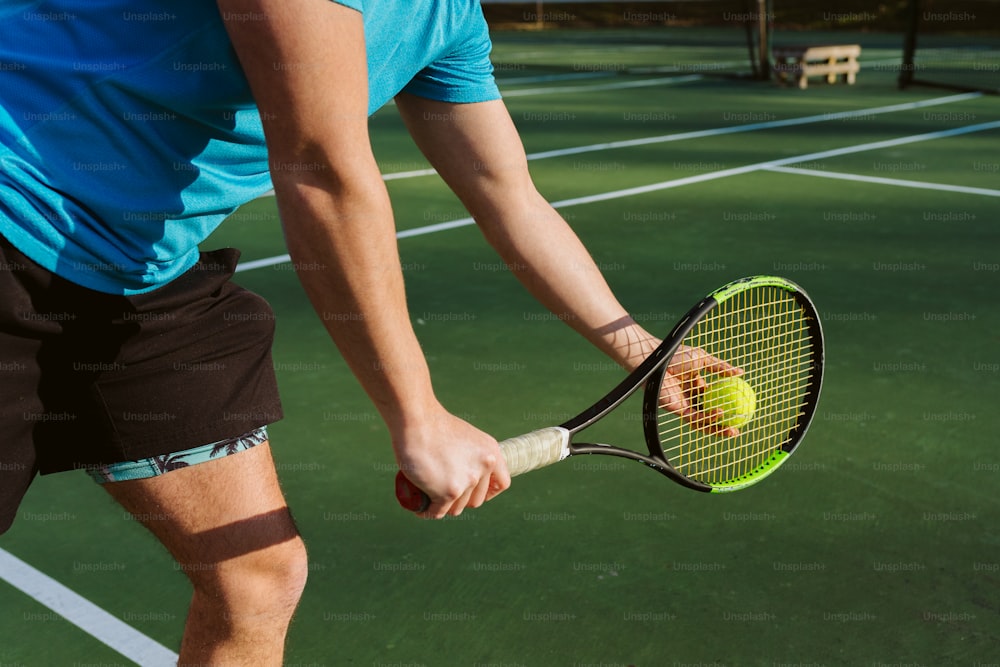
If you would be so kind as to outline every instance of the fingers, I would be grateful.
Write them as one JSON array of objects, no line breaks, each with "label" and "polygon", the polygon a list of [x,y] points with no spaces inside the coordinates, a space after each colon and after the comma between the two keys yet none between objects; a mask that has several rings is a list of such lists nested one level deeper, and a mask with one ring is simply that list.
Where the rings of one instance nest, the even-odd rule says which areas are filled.
[{"label": "fingers", "polygon": [[450,487],[441,495],[427,495],[429,503],[423,511],[417,514],[423,518],[440,519],[449,515],[458,516],[464,508],[471,491],[467,490],[455,485],[454,487]]},{"label": "fingers", "polygon": [[739,436],[740,432],[738,428],[723,425],[718,423],[723,415],[722,411],[718,409],[707,411],[697,410],[692,408],[680,415],[694,429],[713,435],[724,437],[732,437]]},{"label": "fingers", "polygon": [[660,407],[675,414],[682,415],[691,411],[691,404],[688,397],[689,393],[685,391],[684,380],[676,376],[669,373],[665,373],[661,384],[660,393]]},{"label": "fingers", "polygon": [[470,497],[470,501],[467,507],[479,507],[509,488],[511,484],[511,478],[507,469],[506,464],[501,458],[501,463],[495,467],[493,472],[487,477],[482,478],[474,493]]},{"label": "fingers", "polygon": [[681,345],[675,353],[667,369],[669,373],[676,375],[696,374],[704,371],[725,376],[734,376],[743,374],[743,370],[725,361],[706,352],[700,348]]},{"label": "fingers", "polygon": [[694,406],[700,405],[700,396],[704,383],[696,391],[693,384],[680,381],[669,374],[665,374],[660,397],[660,404],[661,408],[676,414],[694,429],[714,435],[726,437],[734,437],[739,435],[739,430],[733,427],[727,427],[718,423],[723,415],[722,410],[716,408],[710,411],[704,411]]},{"label": "fingers", "polygon": [[457,484],[451,487],[440,497],[431,497],[410,482],[421,496],[423,503],[414,502],[411,495],[405,494],[401,497],[397,486],[397,496],[404,508],[417,512],[420,517],[440,519],[449,516],[459,516],[466,508],[478,508],[510,487],[510,476],[502,457],[498,455],[490,455],[484,465],[488,466],[485,474],[478,477],[470,477],[465,485]]},{"label": "fingers", "polygon": [[740,434],[737,428],[724,426],[718,423],[724,413],[718,409],[706,411],[700,409],[701,397],[708,384],[701,372],[706,372],[726,377],[742,375],[743,370],[696,347],[681,346],[675,354],[666,370],[661,387],[660,404],[662,408],[676,414],[694,429],[714,435],[725,437],[734,437]]},{"label": "fingers", "polygon": [[439,519],[449,516],[459,516],[466,508],[478,508],[486,502],[492,483],[492,476],[484,476],[473,486],[468,488],[452,500],[444,499],[432,501],[425,511],[419,514],[425,518],[432,518]]},{"label": "fingers", "polygon": [[511,478],[506,463],[502,457],[490,478],[485,499],[487,501],[491,500],[495,497],[509,488],[511,484]]}]

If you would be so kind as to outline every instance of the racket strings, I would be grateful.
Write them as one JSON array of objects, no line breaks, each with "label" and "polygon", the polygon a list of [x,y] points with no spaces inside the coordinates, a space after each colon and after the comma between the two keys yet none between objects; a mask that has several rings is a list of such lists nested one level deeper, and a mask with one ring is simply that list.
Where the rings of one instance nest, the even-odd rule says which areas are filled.
[{"label": "racket strings", "polygon": [[[757,408],[753,416],[753,423],[775,425],[782,426],[782,419],[798,419],[800,408],[800,393],[812,386],[809,371],[804,371],[796,374],[806,380],[800,387],[796,387],[794,392],[787,392],[780,396],[775,396],[762,407]],[[674,442],[673,446],[663,446],[664,452],[676,452],[685,447],[690,453],[697,450],[687,441],[679,441],[679,436],[683,428],[688,428],[675,418],[669,419],[660,419],[659,424],[659,430],[662,446],[667,443]],[[747,441],[752,434],[761,437],[771,437],[761,433],[762,428],[753,428],[751,423],[751,427],[743,427],[741,436]],[[700,449],[709,448],[711,440],[703,439],[701,443]]]},{"label": "racket strings", "polygon": [[[773,424],[782,418],[793,417],[797,419],[800,407],[798,392],[781,397],[775,398],[767,408],[757,408],[753,416],[753,421],[765,424]],[[679,440],[678,435],[686,425],[682,425],[678,419],[674,418],[670,420],[661,420],[659,424],[662,443]],[[663,446],[664,452],[679,451],[685,448],[688,452],[697,451],[690,446],[690,442],[682,442],[678,441],[672,446]],[[749,429],[745,426],[741,431],[741,437],[747,438],[752,434],[763,429]],[[701,450],[709,447],[709,439],[702,439]],[[807,389],[813,384],[808,382],[802,388]]]},{"label": "racket strings", "polygon": [[[664,448],[664,452],[670,460],[682,459],[688,470],[682,470],[686,475],[697,469],[702,474],[721,470],[728,466],[736,466],[743,463],[755,463],[751,466],[738,468],[731,477],[738,477],[751,471],[767,459],[757,460],[762,450],[761,445],[767,445],[768,455],[786,443],[791,438],[791,429],[797,421],[799,414],[796,412],[792,421],[783,428],[767,429],[756,438],[745,440],[741,444],[734,445],[727,450],[729,455],[724,463],[719,461],[719,450],[715,447],[705,446],[683,449],[684,445],[680,445],[670,448]],[[755,415],[754,419],[767,419],[775,414],[781,414],[784,410],[773,412],[769,415]],[[715,467],[706,467],[702,465],[707,462],[714,463]]]},{"label": "racket strings", "polygon": [[[750,369],[746,362],[734,362],[748,370],[753,370],[755,376],[760,378],[757,384],[763,388],[761,399],[762,406],[755,419],[759,427],[754,434],[748,433],[740,442],[732,443],[727,451],[720,450],[712,439],[700,434],[693,438],[685,438],[684,446],[689,449],[684,457],[689,474],[697,474],[710,481],[720,481],[717,477],[737,477],[750,471],[765,460],[762,454],[770,452],[774,448],[765,448],[760,445],[769,442],[776,448],[785,441],[773,441],[777,432],[788,432],[780,417],[788,417],[788,400],[776,395],[768,397],[767,390],[773,387],[777,365],[772,364],[765,368]],[[741,321],[735,328],[730,317],[730,331],[736,331],[742,335],[738,338],[747,339],[747,325],[756,325],[769,332],[779,349],[787,332],[782,330],[775,309],[772,307],[763,311],[756,322]],[[751,336],[748,340],[745,356],[754,361],[764,351],[761,338]],[[716,349],[732,350],[730,341],[718,340],[719,336],[713,336]],[[774,409],[769,411],[762,407],[770,401]],[[739,308],[734,314],[739,318],[745,308]],[[789,361],[786,354],[785,361]]]},{"label": "racket strings", "polygon": [[741,435],[734,437],[723,437],[696,430],[681,421],[676,415],[661,408],[658,412],[658,423],[661,446],[672,465],[685,476],[710,484],[717,484],[747,475],[766,463],[789,439],[802,414],[805,399],[813,383],[813,362],[816,353],[804,309],[792,295],[783,289],[772,287],[758,287],[736,294],[709,313],[685,338],[684,344],[699,348],[744,370],[743,378],[756,392],[756,409],[750,422],[741,427]]}]

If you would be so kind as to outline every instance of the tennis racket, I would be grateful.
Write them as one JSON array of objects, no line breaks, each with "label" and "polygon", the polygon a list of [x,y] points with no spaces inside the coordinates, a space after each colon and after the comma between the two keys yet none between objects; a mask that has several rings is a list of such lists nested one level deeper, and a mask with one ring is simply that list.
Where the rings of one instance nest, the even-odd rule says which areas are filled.
[{"label": "tennis racket", "polygon": [[[499,444],[512,477],[585,453],[611,455],[636,460],[693,490],[718,493],[745,489],[776,471],[799,446],[815,413],[822,382],[824,349],[821,325],[813,302],[797,284],[777,276],[754,276],[734,281],[711,293],[692,308],[645,361],[599,401],[568,421],[503,441]],[[576,435],[610,413],[643,386],[642,423],[647,452],[641,452],[605,444],[577,442]],[[737,375],[750,386],[756,403],[751,417],[737,428],[726,424],[727,405],[716,398],[707,406],[706,388],[721,377]],[[429,506],[430,499],[401,472],[396,477],[396,497],[404,508],[421,513]],[[682,417],[665,406],[680,386],[691,404]]]}]

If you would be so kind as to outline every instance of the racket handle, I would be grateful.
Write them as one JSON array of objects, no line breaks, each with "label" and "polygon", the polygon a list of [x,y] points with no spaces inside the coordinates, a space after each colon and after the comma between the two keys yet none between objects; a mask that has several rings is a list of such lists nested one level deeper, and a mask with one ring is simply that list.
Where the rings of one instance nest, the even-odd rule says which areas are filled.
[{"label": "racket handle", "polygon": [[548,427],[502,441],[499,444],[510,474],[513,477],[557,462],[567,457],[570,453],[569,444],[570,432],[562,427]]},{"label": "racket handle", "polygon": [[[511,476],[516,476],[557,462],[569,456],[569,431],[562,427],[548,427],[502,441],[499,445]],[[408,510],[419,513],[425,511],[430,504],[430,498],[399,470],[395,482],[396,497],[401,506]]]}]

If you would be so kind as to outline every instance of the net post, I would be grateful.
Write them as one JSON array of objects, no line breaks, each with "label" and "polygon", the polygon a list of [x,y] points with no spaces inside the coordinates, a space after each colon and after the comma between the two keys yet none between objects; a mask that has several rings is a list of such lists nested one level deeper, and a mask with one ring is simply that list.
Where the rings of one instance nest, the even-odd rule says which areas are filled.
[{"label": "net post", "polygon": [[759,63],[758,72],[758,79],[766,81],[771,79],[771,22],[772,0],[757,0],[757,7],[758,29],[758,44],[759,48],[758,59]]},{"label": "net post", "polygon": [[904,41],[902,62],[898,82],[898,87],[903,90],[912,83],[914,76],[916,43],[920,17],[919,0],[910,0],[908,7],[909,14]]}]

